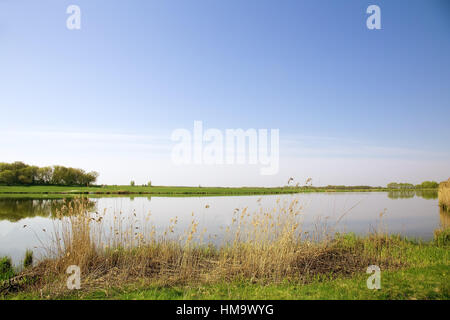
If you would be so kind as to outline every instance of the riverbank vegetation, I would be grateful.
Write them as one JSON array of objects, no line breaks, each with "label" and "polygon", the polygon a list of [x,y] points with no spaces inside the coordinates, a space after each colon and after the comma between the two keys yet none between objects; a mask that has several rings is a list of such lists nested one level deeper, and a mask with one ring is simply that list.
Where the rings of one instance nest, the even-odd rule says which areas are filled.
[{"label": "riverbank vegetation", "polygon": [[[234,187],[202,187],[150,186],[112,185],[106,186],[77,187],[57,186],[0,186],[0,194],[76,194],[74,195],[83,194],[101,195],[116,194],[120,195],[135,194],[162,195],[255,195],[278,194],[290,194],[304,192],[316,192],[337,191],[336,189],[305,187]],[[349,188],[341,191],[376,191],[381,190],[386,191],[386,189],[363,189]]]},{"label": "riverbank vegetation", "polygon": [[[112,185],[83,187],[77,186],[0,186],[0,196],[5,195],[31,195],[35,196],[44,195],[79,195],[83,194],[88,195],[148,195],[175,196],[187,196],[191,195],[208,196],[245,195],[263,195],[290,194],[310,192],[370,192],[403,191],[412,191],[408,190],[389,189],[381,187],[353,186],[344,187],[340,186],[312,187],[313,186],[285,187],[213,187],[153,186]],[[425,190],[434,191],[438,189],[413,189],[413,191]]]},{"label": "riverbank vegetation", "polygon": [[439,202],[440,206],[446,211],[450,212],[450,179],[447,180],[447,181],[440,183],[439,188],[438,194]]},{"label": "riverbank vegetation", "polygon": [[[173,218],[165,230],[160,230],[151,223],[151,216],[126,218],[119,214],[112,219],[103,219],[103,213],[90,213],[82,199],[61,208],[50,245],[45,248],[45,253],[34,265],[23,269],[0,286],[4,298],[54,299],[59,298],[212,298],[229,299],[239,297],[244,299],[255,298],[322,298],[342,296],[348,298],[449,298],[449,246],[448,237],[437,233],[435,240],[429,243],[414,242],[397,236],[387,236],[381,227],[368,236],[362,237],[352,234],[335,234],[332,227],[317,224],[315,233],[302,232],[302,209],[297,200],[290,202],[278,201],[274,209],[261,209],[256,212],[249,212],[245,209],[236,209],[227,230],[225,239],[218,240],[207,236],[207,230],[200,230],[194,214],[190,226],[181,237],[172,236],[177,224],[177,217]],[[366,268],[370,265],[378,265],[389,280],[383,283],[383,289],[375,293],[366,287]],[[82,278],[81,291],[71,291],[66,288],[67,268],[70,264],[80,266]],[[353,296],[345,295],[348,290]]]}]

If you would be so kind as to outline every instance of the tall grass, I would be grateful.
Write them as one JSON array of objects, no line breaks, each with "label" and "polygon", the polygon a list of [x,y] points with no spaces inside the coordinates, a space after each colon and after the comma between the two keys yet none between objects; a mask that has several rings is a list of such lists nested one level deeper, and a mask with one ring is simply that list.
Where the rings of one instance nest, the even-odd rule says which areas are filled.
[{"label": "tall grass", "polygon": [[0,258],[0,281],[5,280],[11,278],[14,274],[14,270],[12,264],[11,258],[9,257],[4,257]]},{"label": "tall grass", "polygon": [[448,180],[440,183],[438,193],[439,203],[442,208],[447,211],[450,212],[450,179]]},{"label": "tall grass", "polygon": [[24,259],[23,264],[23,266],[24,268],[28,268],[32,266],[33,264],[33,251],[28,249],[29,250],[26,250]]},{"label": "tall grass", "polygon": [[305,282],[318,275],[351,274],[364,271],[368,265],[393,266],[402,264],[400,257],[395,261],[384,252],[395,240],[387,236],[375,233],[367,240],[352,236],[331,237],[329,233],[319,226],[314,233],[302,231],[302,209],[297,199],[290,202],[278,200],[275,208],[268,210],[261,208],[255,212],[249,212],[246,208],[235,211],[224,242],[220,245],[202,242],[207,230],[199,230],[194,214],[191,222],[185,233],[178,237],[173,236],[179,218],[172,219],[166,229],[160,231],[152,224],[150,213],[144,217],[137,217],[135,213],[126,216],[120,212],[107,219],[107,212],[97,213],[90,212],[85,199],[69,202],[58,211],[51,243],[47,248],[45,257],[32,268],[39,288],[54,291],[65,290],[66,268],[71,265],[78,265],[81,270],[83,288],[119,285],[132,281],[150,281],[164,285],[201,283],[221,280],[248,279],[252,281],[276,283],[289,279]]},{"label": "tall grass", "polygon": [[435,242],[439,245],[446,245],[450,244],[450,178],[446,181],[440,183],[439,187],[438,194],[440,209],[440,213],[441,227],[434,232],[434,238]]}]

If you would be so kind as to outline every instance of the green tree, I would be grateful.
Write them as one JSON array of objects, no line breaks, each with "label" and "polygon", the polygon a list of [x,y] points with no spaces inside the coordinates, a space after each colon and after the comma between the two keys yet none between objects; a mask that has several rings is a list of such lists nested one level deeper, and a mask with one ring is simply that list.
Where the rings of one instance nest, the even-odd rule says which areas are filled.
[{"label": "green tree", "polygon": [[431,189],[434,188],[438,188],[439,184],[435,181],[425,181],[421,183],[420,188],[429,189],[427,188]]},{"label": "green tree", "polygon": [[11,170],[4,170],[0,172],[0,183],[8,185],[13,185],[15,182],[15,175],[13,171]]},{"label": "green tree", "polygon": [[38,168],[36,175],[36,183],[39,184],[49,184],[51,181],[53,173],[53,171],[52,167],[41,167],[43,168]]},{"label": "green tree", "polygon": [[99,175],[97,172],[93,171],[82,175],[81,178],[81,184],[84,185],[88,186],[96,182],[97,179]]},{"label": "green tree", "polygon": [[399,184],[394,182],[392,182],[388,184],[387,187],[389,189],[399,189]]},{"label": "green tree", "polygon": [[27,165],[22,162],[15,162],[13,163],[0,163],[0,184],[13,185],[41,185],[45,184],[56,185],[89,185],[93,183],[98,179],[98,172],[91,172],[87,173],[81,169],[64,167],[62,166],[46,167],[40,168],[36,166],[31,166]]}]

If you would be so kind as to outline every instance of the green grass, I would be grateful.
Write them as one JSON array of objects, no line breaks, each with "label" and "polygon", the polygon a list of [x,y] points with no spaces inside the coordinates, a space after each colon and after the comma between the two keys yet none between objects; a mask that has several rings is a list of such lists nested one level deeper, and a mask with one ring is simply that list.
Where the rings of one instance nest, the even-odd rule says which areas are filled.
[{"label": "green grass", "polygon": [[6,280],[14,276],[15,274],[13,267],[12,262],[10,257],[1,257],[0,260],[0,281]]},{"label": "green grass", "polygon": [[364,191],[388,191],[384,188],[358,189],[329,189],[325,188],[283,187],[266,188],[260,187],[240,187],[236,188],[220,187],[192,187],[156,186],[131,186],[127,185],[125,186],[72,187],[62,186],[0,186],[0,194],[32,194],[36,195],[41,194],[98,194],[104,195],[111,194],[138,194],[161,195],[254,195],[277,194],[288,194],[304,192],[341,192]]},{"label": "green grass", "polygon": [[33,251],[28,249],[27,248],[25,255],[25,257],[23,263],[23,267],[25,268],[32,267],[33,263]]},{"label": "green grass", "polygon": [[98,291],[86,296],[87,299],[119,299],[123,300],[148,299],[156,300],[161,299],[210,299],[219,300],[242,299],[248,300],[257,299],[369,299],[450,299],[449,270],[448,265],[440,265],[422,268],[414,268],[398,271],[389,271],[382,274],[382,290],[367,290],[366,281],[369,275],[363,274],[350,278],[339,278],[328,281],[321,279],[305,285],[291,283],[260,285],[247,282],[222,283],[206,286],[165,288],[155,287],[137,289],[102,291]]}]

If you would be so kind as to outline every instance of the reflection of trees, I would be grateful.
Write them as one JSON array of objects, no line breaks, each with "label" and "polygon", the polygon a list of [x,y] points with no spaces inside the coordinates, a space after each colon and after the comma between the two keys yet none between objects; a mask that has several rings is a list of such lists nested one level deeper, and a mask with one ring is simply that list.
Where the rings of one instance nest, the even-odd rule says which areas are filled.
[{"label": "reflection of trees", "polygon": [[[41,217],[54,217],[58,210],[59,212],[64,205],[67,205],[76,200],[72,199],[40,199],[18,198],[0,198],[0,220],[8,220],[12,222],[16,222],[24,218],[40,216]],[[89,211],[94,210],[96,204],[94,201],[86,199],[86,204]]]},{"label": "reflection of trees", "polygon": [[438,191],[436,190],[416,190],[416,195],[425,199],[437,199],[438,197]]},{"label": "reflection of trees", "polygon": [[389,191],[388,193],[388,197],[391,199],[398,199],[413,198],[415,195],[415,191],[413,190],[397,190],[393,191]]},{"label": "reflection of trees", "polygon": [[392,190],[388,192],[388,197],[391,199],[403,199],[412,198],[415,196],[420,197],[426,199],[437,199],[438,195],[438,194],[437,190]]}]

